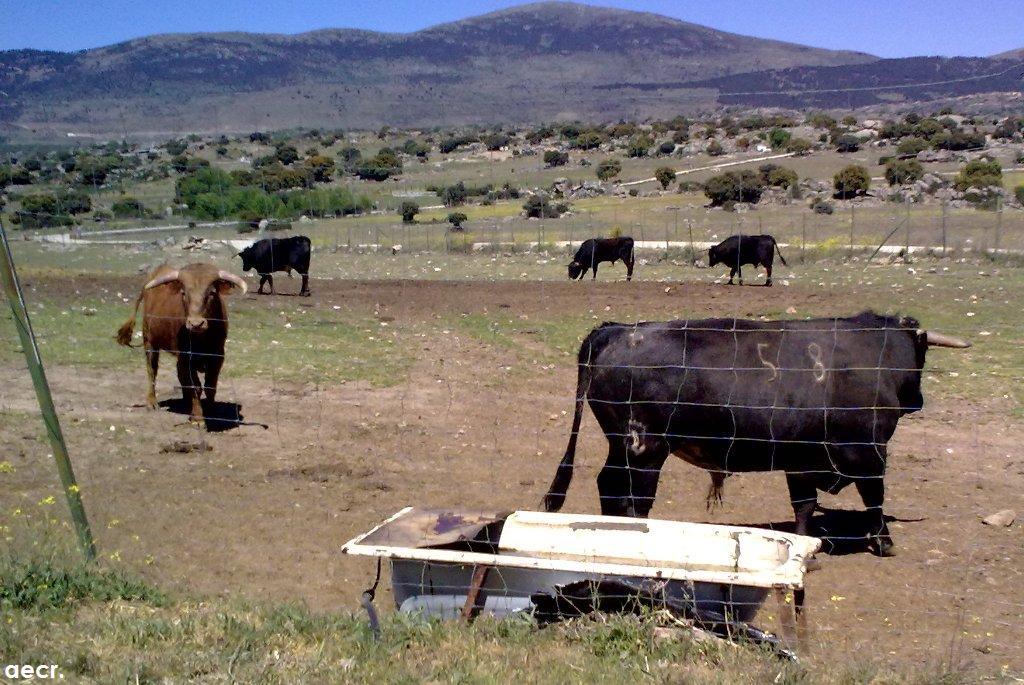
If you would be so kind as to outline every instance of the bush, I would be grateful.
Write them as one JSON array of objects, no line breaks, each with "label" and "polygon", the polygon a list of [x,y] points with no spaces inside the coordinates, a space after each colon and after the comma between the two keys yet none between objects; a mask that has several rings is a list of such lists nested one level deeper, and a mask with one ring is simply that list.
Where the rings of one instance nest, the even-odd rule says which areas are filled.
[{"label": "bush", "polygon": [[504,133],[494,133],[483,138],[482,141],[488,151],[497,151],[506,146],[512,141],[509,135]]},{"label": "bush", "polygon": [[999,162],[990,158],[985,157],[968,162],[958,175],[954,184],[957,190],[963,191],[969,188],[986,188],[990,186],[1000,186],[1002,182],[1002,171]]},{"label": "bush", "polygon": [[606,159],[599,163],[596,168],[596,177],[602,181],[607,181],[619,175],[622,170],[622,165],[620,161],[616,159]]},{"label": "bush", "polygon": [[885,177],[890,186],[901,185],[912,183],[921,179],[924,174],[924,170],[921,164],[915,159],[908,160],[891,160],[886,164],[885,173]]},{"label": "bush", "polygon": [[818,198],[812,201],[810,208],[816,213],[830,215],[834,213],[834,204],[826,200]]},{"label": "bush", "polygon": [[849,165],[836,174],[833,179],[833,183],[836,193],[836,197],[843,199],[847,199],[866,192],[870,186],[870,175],[865,167],[858,165]]},{"label": "bush", "polygon": [[743,202],[754,203],[758,202],[764,189],[763,181],[759,175],[751,171],[737,172],[733,171],[713,177],[706,182],[704,188],[705,195],[711,200],[712,206],[722,206],[728,203]]},{"label": "bush", "polygon": [[376,156],[368,160],[355,164],[353,170],[356,176],[364,180],[383,181],[402,172],[402,162],[390,148],[382,148]]},{"label": "bush", "polygon": [[930,143],[923,138],[913,136],[902,139],[897,146],[897,153],[904,155],[916,155],[930,147]]},{"label": "bush", "polygon": [[712,140],[708,145],[706,149],[706,153],[710,156],[720,156],[724,154],[724,149],[722,145],[716,140]]},{"label": "bush", "polygon": [[792,138],[792,134],[787,130],[780,128],[773,128],[768,135],[768,141],[771,147],[775,150],[779,150],[785,148],[788,143]]},{"label": "bush", "polygon": [[443,204],[450,207],[464,204],[468,197],[468,192],[464,183],[460,181],[455,184],[442,189],[440,195]]},{"label": "bush", "polygon": [[146,214],[145,208],[139,200],[133,197],[127,196],[114,202],[111,207],[111,211],[114,217],[119,218],[143,218]]},{"label": "bush", "polygon": [[439,151],[443,154],[447,154],[452,152],[463,146],[477,142],[477,137],[472,135],[457,135],[441,140],[439,144]]},{"label": "bush", "polygon": [[984,134],[980,133],[969,133],[959,130],[954,131],[943,131],[935,135],[931,140],[932,146],[936,149],[943,149],[953,151],[960,151],[974,149],[984,149],[986,142]]},{"label": "bush", "polygon": [[808,153],[812,150],[813,146],[811,142],[803,138],[792,138],[789,142],[786,148],[787,152],[793,153],[799,157]]},{"label": "bush", "polygon": [[91,200],[87,194],[79,192],[53,194],[45,193],[26,195],[20,197],[21,209],[18,214],[23,228],[39,228],[72,225],[74,215],[88,212],[91,208]]},{"label": "bush", "polygon": [[335,169],[335,163],[331,158],[321,155],[312,155],[303,162],[301,172],[308,178],[309,182],[329,183],[332,179]]},{"label": "bush", "polygon": [[833,142],[838,152],[845,153],[855,152],[859,150],[861,142],[859,138],[851,134],[846,133],[833,138]]},{"label": "bush", "polygon": [[798,176],[797,172],[789,168],[773,164],[766,164],[759,167],[762,182],[767,186],[783,188],[789,188],[798,182]]},{"label": "bush", "polygon": [[1024,204],[1024,183],[1015,187],[1014,191],[1014,195],[1018,203]]},{"label": "bush", "polygon": [[632,158],[639,158],[646,157],[655,142],[647,135],[639,135],[632,138],[629,143],[627,149],[627,155]]},{"label": "bush", "polygon": [[461,212],[454,212],[447,215],[447,220],[452,226],[451,231],[463,231],[463,225],[468,219],[467,215]]},{"label": "bush", "polygon": [[413,223],[415,220],[415,215],[419,212],[420,208],[417,203],[410,201],[403,201],[400,206],[399,210],[403,223]]},{"label": "bush", "polygon": [[276,148],[274,156],[284,165],[288,165],[291,164],[299,159],[299,155],[297,149],[291,145],[281,145]]},{"label": "bush", "polygon": [[170,156],[177,156],[183,154],[187,149],[188,145],[186,141],[178,139],[173,139],[164,143],[163,147]]},{"label": "bush", "polygon": [[604,141],[603,136],[595,131],[588,131],[582,133],[571,142],[574,148],[585,150],[590,150],[598,148]]},{"label": "bush", "polygon": [[659,154],[665,155],[669,155],[674,152],[676,147],[676,143],[670,140],[666,140],[661,143],[658,147]]},{"label": "bush", "polygon": [[654,175],[655,179],[659,182],[663,190],[667,190],[668,186],[675,180],[676,175],[674,170],[669,167],[660,167],[655,170]]},{"label": "bush", "polygon": [[836,125],[836,120],[825,113],[817,112],[807,116],[805,123],[815,128],[828,130],[834,128]]},{"label": "bush", "polygon": [[554,167],[563,166],[568,163],[569,159],[568,153],[557,151],[559,150],[546,150],[543,156],[544,163],[549,167]]},{"label": "bush", "polygon": [[558,218],[563,213],[568,210],[568,206],[563,203],[557,204],[553,204],[547,196],[542,194],[534,194],[529,196],[523,206],[524,213],[529,218]]}]

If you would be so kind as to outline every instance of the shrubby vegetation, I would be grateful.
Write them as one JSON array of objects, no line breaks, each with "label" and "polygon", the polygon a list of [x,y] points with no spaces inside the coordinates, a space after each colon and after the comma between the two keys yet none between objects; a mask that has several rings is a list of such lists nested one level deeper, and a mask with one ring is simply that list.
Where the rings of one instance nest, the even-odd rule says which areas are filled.
[{"label": "shrubby vegetation", "polygon": [[848,165],[833,176],[833,185],[836,197],[843,199],[848,199],[864,193],[870,188],[870,175],[866,168],[860,165]]},{"label": "shrubby vegetation", "polygon": [[733,171],[713,177],[706,182],[704,188],[705,195],[710,199],[712,206],[723,206],[728,208],[738,202],[755,203],[759,201],[764,189],[764,183],[760,174],[747,170],[742,171]]},{"label": "shrubby vegetation", "polygon": [[921,164],[916,159],[902,160],[891,160],[886,164],[885,173],[885,177],[890,186],[909,184],[921,179],[924,175],[924,170]]},{"label": "shrubby vegetation", "polygon": [[968,162],[956,177],[954,184],[957,189],[963,191],[969,188],[986,188],[990,186],[1002,186],[1002,169],[998,161],[984,157],[979,159]]}]

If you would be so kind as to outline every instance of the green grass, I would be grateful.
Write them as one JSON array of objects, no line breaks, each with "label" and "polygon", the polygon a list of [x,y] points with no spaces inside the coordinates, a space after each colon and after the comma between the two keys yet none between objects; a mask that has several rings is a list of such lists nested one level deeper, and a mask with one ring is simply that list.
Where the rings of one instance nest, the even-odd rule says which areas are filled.
[{"label": "green grass", "polygon": [[66,529],[25,526],[0,551],[0,664],[57,664],[62,677],[75,681],[148,683],[191,680],[266,683],[314,682],[633,683],[642,681],[704,683],[969,683],[969,675],[934,663],[910,672],[891,671],[880,658],[847,665],[811,658],[800,664],[782,662],[758,647],[697,638],[685,629],[672,629],[668,618],[656,613],[640,617],[608,615],[579,619],[540,630],[527,616],[500,620],[483,617],[472,624],[385,613],[377,640],[362,613],[314,613],[302,606],[171,595],[114,567],[78,561]]}]

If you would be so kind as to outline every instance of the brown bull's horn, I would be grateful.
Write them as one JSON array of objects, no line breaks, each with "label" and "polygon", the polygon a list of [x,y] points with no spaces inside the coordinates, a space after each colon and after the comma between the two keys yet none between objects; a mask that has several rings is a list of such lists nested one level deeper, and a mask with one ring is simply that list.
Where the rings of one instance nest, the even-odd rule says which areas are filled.
[{"label": "brown bull's horn", "polygon": [[218,275],[219,279],[230,283],[241,290],[242,294],[247,293],[247,286],[244,280],[238,276],[224,270],[219,270]]},{"label": "brown bull's horn", "polygon": [[150,281],[144,286],[143,290],[147,290],[178,280],[179,276],[179,270],[174,270],[155,278]]},{"label": "brown bull's horn", "polygon": [[919,331],[919,333],[924,333],[926,341],[929,346],[943,347],[963,349],[971,347],[971,343],[967,341],[957,338],[932,331]]}]

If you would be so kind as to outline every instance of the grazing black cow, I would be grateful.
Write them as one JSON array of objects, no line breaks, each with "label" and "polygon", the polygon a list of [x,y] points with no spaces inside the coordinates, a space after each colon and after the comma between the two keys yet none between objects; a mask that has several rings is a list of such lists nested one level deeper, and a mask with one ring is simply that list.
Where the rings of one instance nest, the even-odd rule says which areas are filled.
[{"label": "grazing black cow", "polygon": [[819,489],[834,494],[853,482],[871,515],[871,543],[878,555],[892,555],[892,543],[882,512],[887,445],[901,416],[922,409],[921,374],[929,346],[968,348],[969,343],[922,329],[914,319],[879,315],[869,311],[853,317],[771,322],[727,319],[691,320],[629,324],[606,323],[590,332],[579,352],[575,413],[568,447],[544,501],[546,511],[560,510],[570,483],[584,400],[588,402],[610,445],[607,460],[597,479],[602,514],[646,517],[653,504],[661,468],[670,453],[713,473],[707,504],[720,499],[723,480],[729,473],[785,470],[798,534],[807,534]]},{"label": "grazing black cow", "polygon": [[593,278],[596,279],[599,262],[608,262],[614,263],[621,259],[627,267],[627,281],[631,280],[634,266],[634,241],[630,236],[604,239],[588,239],[583,242],[568,267],[568,275],[571,280],[582,279],[588,269],[593,269]]},{"label": "grazing black cow", "polygon": [[783,266],[787,264],[780,251],[774,237],[770,235],[735,235],[710,248],[708,252],[709,258],[709,267],[721,263],[730,267],[730,277],[729,284],[733,284],[733,278],[738,272],[740,285],[744,284],[740,266],[751,263],[755,268],[761,264],[766,268],[767,276],[765,286],[772,286],[772,268],[774,255],[777,251]]},{"label": "grazing black cow", "polygon": [[286,271],[291,278],[292,268],[302,276],[300,296],[309,296],[308,278],[311,250],[311,242],[307,236],[296,236],[287,238],[271,238],[259,240],[237,254],[242,260],[242,271],[248,271],[254,268],[260,277],[260,284],[257,292],[262,295],[264,283],[269,282],[270,294],[274,294],[274,289],[272,273]]}]

